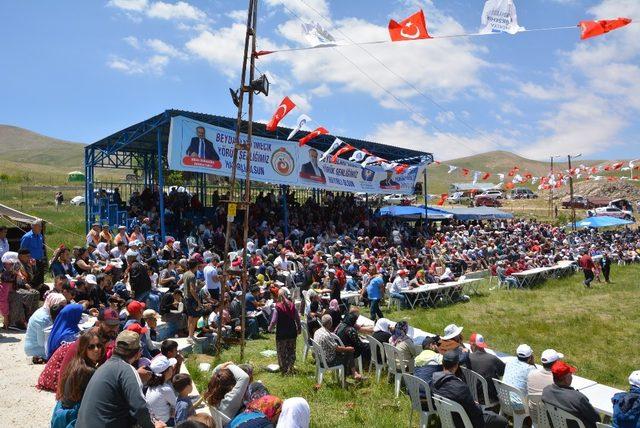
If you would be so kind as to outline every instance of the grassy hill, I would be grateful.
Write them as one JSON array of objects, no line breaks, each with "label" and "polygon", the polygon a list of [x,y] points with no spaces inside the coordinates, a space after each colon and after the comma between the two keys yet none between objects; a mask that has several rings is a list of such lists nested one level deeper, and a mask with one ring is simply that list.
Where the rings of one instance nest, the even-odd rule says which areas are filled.
[{"label": "grassy hill", "polygon": [[74,169],[82,169],[84,157],[84,145],[52,138],[18,127],[6,125],[0,125],[0,160],[5,160],[17,163],[24,163],[62,167],[68,172]]}]

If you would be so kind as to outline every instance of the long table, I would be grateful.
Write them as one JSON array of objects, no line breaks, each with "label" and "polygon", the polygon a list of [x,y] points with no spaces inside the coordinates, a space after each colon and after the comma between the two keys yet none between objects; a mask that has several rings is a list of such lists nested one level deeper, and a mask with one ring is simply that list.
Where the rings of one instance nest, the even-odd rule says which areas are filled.
[{"label": "long table", "polygon": [[403,290],[401,293],[406,296],[408,302],[412,310],[417,304],[424,304],[430,306],[435,306],[439,299],[442,299],[448,303],[454,303],[453,298],[456,294],[463,293],[465,288],[474,283],[481,280],[479,279],[466,279],[453,282],[449,282],[437,284],[427,284],[411,289]]},{"label": "long table", "polygon": [[512,273],[511,275],[517,279],[520,286],[525,287],[532,286],[540,282],[553,275],[560,277],[565,276],[574,271],[575,262],[569,261],[562,261],[553,266],[535,268],[519,272]]}]

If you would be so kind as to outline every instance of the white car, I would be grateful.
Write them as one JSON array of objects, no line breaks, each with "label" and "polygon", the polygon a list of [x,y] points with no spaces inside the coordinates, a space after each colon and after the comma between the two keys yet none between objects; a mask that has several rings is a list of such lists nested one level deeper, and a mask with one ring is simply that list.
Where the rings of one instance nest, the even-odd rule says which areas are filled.
[{"label": "white car", "polygon": [[78,206],[85,205],[85,196],[76,196],[70,200],[70,204]]},{"label": "white car", "polygon": [[495,189],[491,190],[487,190],[475,196],[478,197],[478,196],[483,197],[497,199],[503,199],[504,197],[504,193],[500,190]]},{"label": "white car", "polygon": [[469,202],[470,198],[468,196],[464,196],[464,192],[454,192],[454,193],[449,196],[448,195],[447,201],[451,204],[460,204]]},{"label": "white car", "polygon": [[589,217],[600,216],[606,216],[618,218],[628,220],[634,220],[633,213],[630,211],[622,210],[616,207],[612,207],[608,206],[609,207],[601,207],[586,211]]},{"label": "white car", "polygon": [[416,202],[416,197],[411,195],[397,194],[391,194],[383,197],[383,203],[391,205],[409,205]]}]

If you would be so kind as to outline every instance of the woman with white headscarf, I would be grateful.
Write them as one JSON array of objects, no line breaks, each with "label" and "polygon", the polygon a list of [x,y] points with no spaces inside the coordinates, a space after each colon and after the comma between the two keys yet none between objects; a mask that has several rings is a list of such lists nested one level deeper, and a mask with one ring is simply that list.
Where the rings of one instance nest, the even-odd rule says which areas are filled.
[{"label": "woman with white headscarf", "polygon": [[31,356],[34,364],[43,363],[46,357],[45,346],[46,340],[44,330],[53,324],[53,320],[51,316],[51,307],[58,305],[63,305],[67,303],[66,299],[62,294],[53,292],[47,295],[42,307],[35,311],[29,319],[25,336],[24,347],[26,355]]},{"label": "woman with white headscarf", "polygon": [[310,424],[310,416],[311,416],[309,404],[303,397],[295,397],[284,400],[276,428],[308,428]]},{"label": "woman with white headscarf", "polygon": [[95,252],[99,259],[103,261],[105,261],[109,260],[110,256],[109,251],[107,247],[109,243],[103,242],[101,242],[97,244],[96,250]]}]

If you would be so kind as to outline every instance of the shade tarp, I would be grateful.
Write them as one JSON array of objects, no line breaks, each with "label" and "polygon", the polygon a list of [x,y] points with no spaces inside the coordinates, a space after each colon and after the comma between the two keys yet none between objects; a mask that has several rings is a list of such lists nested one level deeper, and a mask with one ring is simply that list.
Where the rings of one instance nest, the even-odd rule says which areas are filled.
[{"label": "shade tarp", "polygon": [[[378,211],[377,216],[384,217],[394,217],[408,219],[419,219],[425,217],[425,210],[424,206],[384,206]],[[428,207],[427,212],[427,216],[429,220],[441,220],[453,218],[451,214],[444,213]]]},{"label": "shade tarp", "polygon": [[481,206],[483,207],[460,207],[434,208],[432,209],[443,213],[453,215],[453,218],[462,221],[481,220],[504,219],[509,219],[513,218],[513,214],[494,208]]},{"label": "shade tarp", "polygon": [[595,228],[612,227],[628,225],[635,223],[629,220],[620,219],[615,217],[605,216],[593,216],[595,217],[590,217],[577,222],[575,227],[584,228]]}]

